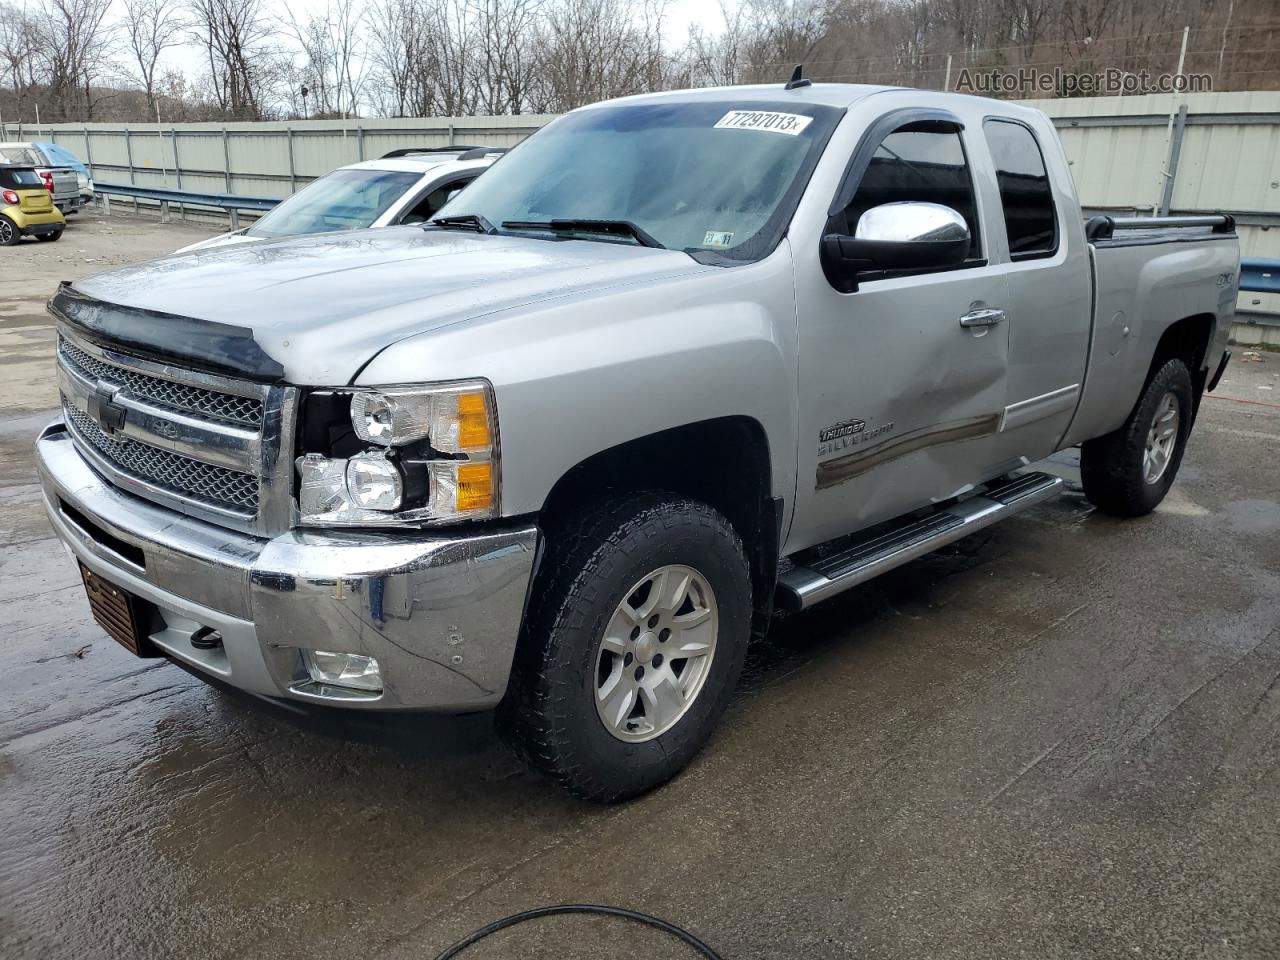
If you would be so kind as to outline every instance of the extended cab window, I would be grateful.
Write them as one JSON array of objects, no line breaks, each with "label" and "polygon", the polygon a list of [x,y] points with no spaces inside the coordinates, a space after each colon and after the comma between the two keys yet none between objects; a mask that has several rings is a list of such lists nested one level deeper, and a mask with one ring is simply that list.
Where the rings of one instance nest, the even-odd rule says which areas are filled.
[{"label": "extended cab window", "polygon": [[979,223],[972,179],[959,132],[953,129],[939,130],[936,124],[913,124],[898,129],[886,136],[875,151],[851,201],[844,211],[840,228],[849,235],[854,235],[860,217],[868,210],[882,204],[911,201],[941,204],[952,208],[966,220],[971,237],[968,261],[981,256]]},{"label": "extended cab window", "polygon": [[1043,157],[1033,133],[1024,125],[1012,121],[988,120],[984,125],[985,135],[994,161],[1012,260],[1018,260],[1052,255],[1057,249],[1056,213]]}]

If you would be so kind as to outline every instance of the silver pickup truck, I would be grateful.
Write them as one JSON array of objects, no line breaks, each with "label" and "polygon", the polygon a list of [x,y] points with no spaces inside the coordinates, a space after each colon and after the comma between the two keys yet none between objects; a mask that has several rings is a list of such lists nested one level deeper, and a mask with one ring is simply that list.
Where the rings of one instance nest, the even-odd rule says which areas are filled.
[{"label": "silver pickup truck", "polygon": [[37,455],[50,520],[79,563],[95,618],[122,645],[262,696],[363,710],[473,711],[497,707],[498,726],[530,762],[581,796],[613,802],[674,776],[706,742],[731,697],[750,637],[764,633],[775,608],[802,609],[1053,495],[1061,482],[1029,465],[1078,444],[1085,492],[1099,509],[1125,516],[1151,512],[1173,483],[1202,397],[1223,372],[1239,253],[1230,217],[1083,221],[1061,146],[1044,114],[1008,103],[918,90],[796,83],[638,96],[583,108],[554,121],[493,166],[427,224],[182,253],[65,285],[52,297],[64,418],[41,433]]}]

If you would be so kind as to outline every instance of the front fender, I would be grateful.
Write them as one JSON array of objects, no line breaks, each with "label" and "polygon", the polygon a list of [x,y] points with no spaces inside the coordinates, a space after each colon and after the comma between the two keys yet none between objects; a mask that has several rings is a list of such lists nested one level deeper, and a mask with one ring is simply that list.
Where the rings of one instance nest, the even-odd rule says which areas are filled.
[{"label": "front fender", "polygon": [[711,267],[693,274],[579,293],[473,319],[394,344],[380,353],[361,373],[358,382],[369,385],[485,377],[495,386],[499,424],[503,516],[518,516],[539,511],[556,482],[573,466],[606,449],[667,429],[725,416],[747,416],[759,422],[766,432],[771,460],[772,494],[792,502],[795,484],[796,364],[796,320],[790,250],[785,240],[770,257],[757,263],[733,267]]}]

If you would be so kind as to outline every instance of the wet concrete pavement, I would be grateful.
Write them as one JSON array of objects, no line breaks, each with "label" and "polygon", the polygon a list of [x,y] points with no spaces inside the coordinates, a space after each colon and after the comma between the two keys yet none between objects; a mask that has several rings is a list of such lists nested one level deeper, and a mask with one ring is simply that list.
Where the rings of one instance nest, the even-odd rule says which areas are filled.
[{"label": "wet concrete pavement", "polygon": [[[39,508],[28,446],[54,403],[50,331],[40,303],[56,281],[95,269],[24,246],[0,260],[0,601],[7,669],[0,673],[0,957],[429,958],[481,923],[539,904],[590,900],[650,911],[691,928],[729,958],[1275,957],[1280,949],[1280,354],[1234,367],[1204,409],[1175,490],[1154,516],[1124,523],[1096,514],[1076,491],[777,626],[759,650],[720,734],[687,773],[657,793],[618,809],[581,805],[524,771],[493,737],[487,717],[370,721],[297,715],[210,687],[165,662],[134,660],[93,626],[73,566],[50,535]],[[655,934],[601,919],[543,920],[487,940],[464,957],[679,958],[692,954]],[[134,258],[189,243],[196,231],[114,221],[112,238],[90,221],[53,246]]]}]

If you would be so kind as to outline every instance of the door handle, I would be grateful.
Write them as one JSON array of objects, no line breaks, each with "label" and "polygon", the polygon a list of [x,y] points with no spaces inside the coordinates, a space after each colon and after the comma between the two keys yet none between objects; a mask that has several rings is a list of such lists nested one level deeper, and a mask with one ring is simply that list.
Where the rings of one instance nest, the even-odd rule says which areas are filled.
[{"label": "door handle", "polygon": [[962,315],[959,320],[960,326],[964,328],[990,327],[998,324],[1004,320],[1006,316],[1005,311],[1001,309],[978,309]]}]

